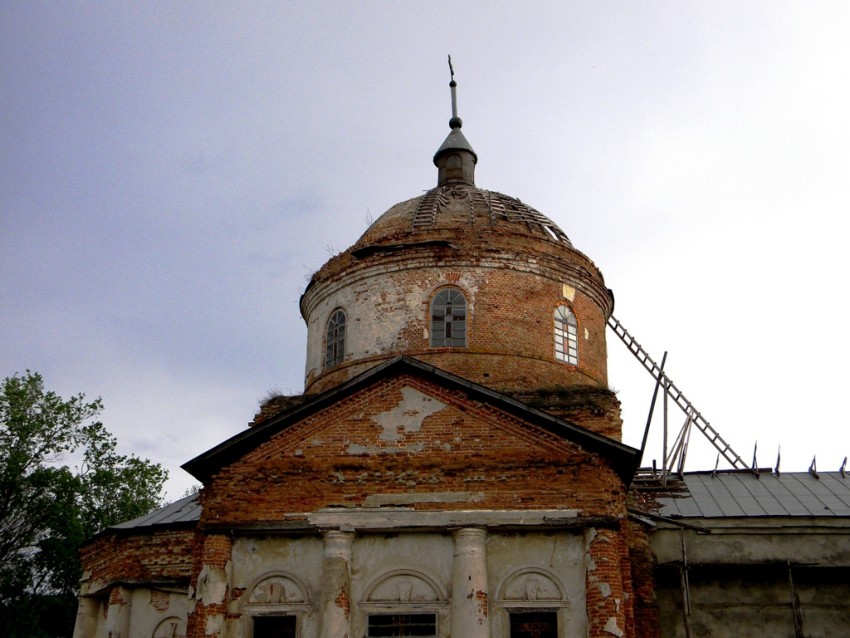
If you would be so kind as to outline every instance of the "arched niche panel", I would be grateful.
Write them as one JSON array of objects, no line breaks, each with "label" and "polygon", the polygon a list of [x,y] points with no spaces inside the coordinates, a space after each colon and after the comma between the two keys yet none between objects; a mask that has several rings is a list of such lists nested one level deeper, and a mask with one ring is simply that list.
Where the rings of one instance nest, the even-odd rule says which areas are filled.
[{"label": "arched niche panel", "polygon": [[446,594],[435,580],[422,572],[407,570],[395,570],[386,573],[377,578],[367,592],[364,604],[379,605],[385,605],[422,604],[437,605],[446,603]]},{"label": "arched niche panel", "polygon": [[537,567],[527,567],[518,570],[508,575],[503,581],[498,590],[497,602],[507,607],[564,607],[569,605],[570,601],[566,589],[555,575],[547,570]]},{"label": "arched niche panel", "polygon": [[291,605],[304,605],[309,604],[310,598],[306,587],[293,575],[281,572],[262,576],[250,589],[244,604],[248,606]]},{"label": "arched niche panel", "polygon": [[185,620],[175,616],[166,618],[158,623],[152,635],[152,638],[185,638],[187,626]]}]

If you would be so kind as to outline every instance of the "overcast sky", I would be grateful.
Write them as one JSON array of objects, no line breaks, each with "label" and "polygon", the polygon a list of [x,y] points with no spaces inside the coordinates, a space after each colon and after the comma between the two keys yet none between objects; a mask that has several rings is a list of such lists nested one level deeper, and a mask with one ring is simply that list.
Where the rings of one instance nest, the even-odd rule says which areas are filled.
[{"label": "overcast sky", "polygon": [[[302,390],[306,332],[297,303],[309,277],[333,252],[347,248],[386,208],[436,185],[432,155],[448,132],[450,108],[446,54],[453,54],[464,133],[478,153],[477,185],[520,198],[554,220],[599,265],[616,296],[615,314],[657,360],[668,350],[668,374],[741,456],[771,467],[782,444],[782,470],[805,470],[816,454],[819,470],[837,470],[850,447],[844,400],[848,393],[847,221],[850,199],[850,2],[467,2],[389,3],[45,2],[4,0],[0,13],[0,377],[29,369],[42,373],[47,386],[66,396],[78,392],[105,399],[104,421],[124,450],[164,464],[170,472],[169,497],[176,498],[194,481],[178,466],[245,427],[270,389],[296,394]],[[610,381],[623,403],[625,443],[639,446],[653,387],[652,379],[609,331]],[[716,452],[695,433],[687,469],[713,469]],[[644,462],[661,458],[658,420]],[[676,410],[670,425],[678,430],[684,417]]]}]

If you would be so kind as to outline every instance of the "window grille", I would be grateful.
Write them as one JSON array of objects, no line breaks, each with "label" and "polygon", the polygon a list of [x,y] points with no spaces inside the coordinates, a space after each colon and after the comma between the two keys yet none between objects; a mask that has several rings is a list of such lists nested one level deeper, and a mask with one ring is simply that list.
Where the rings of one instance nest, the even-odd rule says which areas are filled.
[{"label": "window grille", "polygon": [[527,612],[510,612],[510,638],[557,638],[557,612],[551,611],[531,611]]},{"label": "window grille", "polygon": [[466,332],[467,302],[462,292],[453,288],[447,288],[439,291],[431,301],[431,320],[430,343],[431,347],[466,347]]},{"label": "window grille", "polygon": [[436,637],[436,613],[420,613],[416,614],[377,614],[368,616],[368,638],[393,638],[397,637],[418,638],[429,638]]}]

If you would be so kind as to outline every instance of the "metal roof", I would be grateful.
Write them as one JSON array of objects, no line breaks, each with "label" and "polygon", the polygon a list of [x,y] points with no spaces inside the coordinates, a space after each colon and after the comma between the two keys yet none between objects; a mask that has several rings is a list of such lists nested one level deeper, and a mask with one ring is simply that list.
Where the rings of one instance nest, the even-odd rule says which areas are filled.
[{"label": "metal roof", "polygon": [[108,529],[113,530],[123,530],[174,524],[196,522],[200,519],[201,509],[197,494],[193,494],[137,518],[117,524]]},{"label": "metal roof", "polygon": [[683,475],[684,490],[657,497],[661,516],[679,518],[782,517],[850,517],[850,477],[846,478],[839,472],[819,472],[817,477],[807,472],[787,473],[761,473],[758,477],[750,472],[702,472]]}]

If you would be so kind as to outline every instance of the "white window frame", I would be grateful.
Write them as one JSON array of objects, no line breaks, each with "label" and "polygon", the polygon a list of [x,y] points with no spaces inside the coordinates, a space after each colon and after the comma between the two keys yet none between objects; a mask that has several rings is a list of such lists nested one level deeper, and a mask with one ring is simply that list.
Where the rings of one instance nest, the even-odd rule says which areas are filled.
[{"label": "white window frame", "polygon": [[554,314],[554,352],[556,360],[565,363],[573,365],[578,365],[579,360],[578,351],[578,331],[577,320],[574,313],[568,306],[562,304],[555,307]]},{"label": "white window frame", "polygon": [[453,287],[446,287],[438,290],[432,298],[429,307],[430,347],[466,347],[468,342],[468,300],[461,289]]},{"label": "white window frame", "polygon": [[324,365],[325,369],[331,369],[340,365],[345,360],[345,348],[347,317],[345,311],[341,308],[337,308],[331,314],[326,325],[325,336],[325,348]]}]

